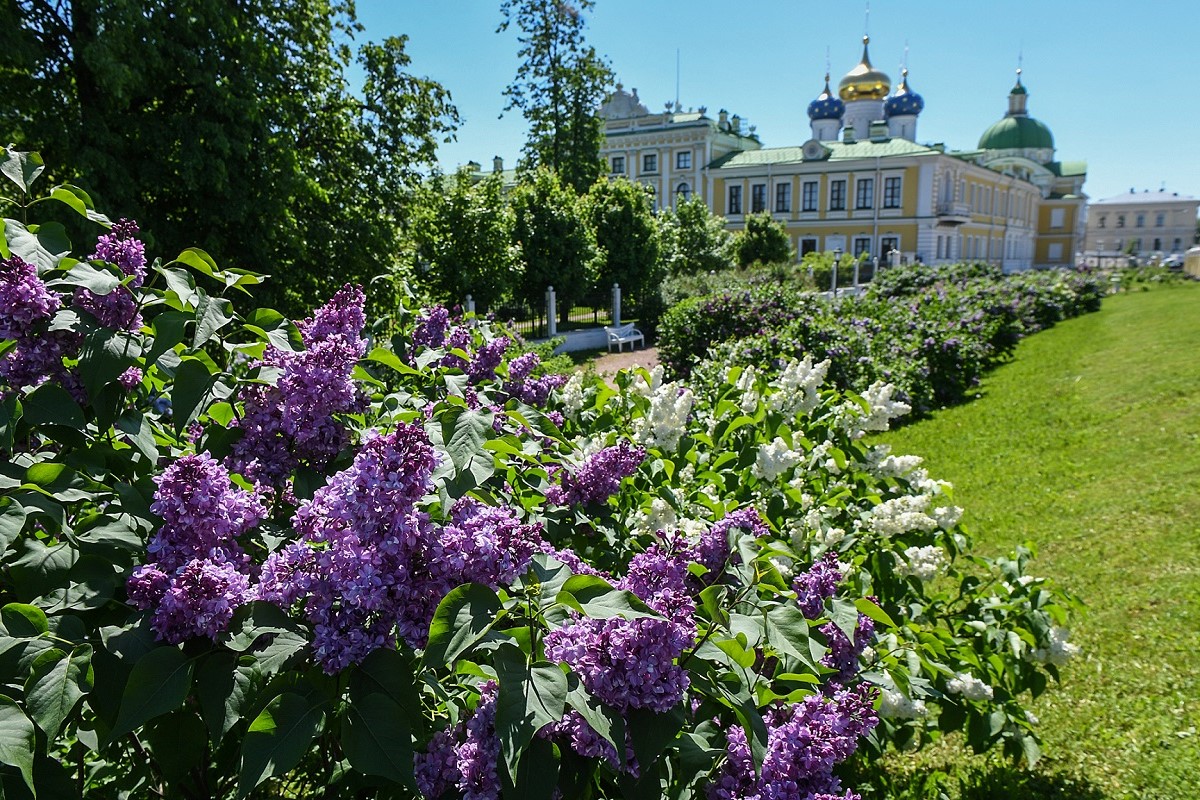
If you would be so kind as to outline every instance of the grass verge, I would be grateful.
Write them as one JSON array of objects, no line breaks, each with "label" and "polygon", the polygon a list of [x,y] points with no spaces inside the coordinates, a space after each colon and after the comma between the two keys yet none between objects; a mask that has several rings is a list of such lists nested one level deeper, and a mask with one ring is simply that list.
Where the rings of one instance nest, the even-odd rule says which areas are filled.
[{"label": "grass verge", "polygon": [[922,753],[889,758],[884,768],[900,795],[924,796],[935,782],[952,798],[1064,798],[1068,800],[1165,800],[1200,796],[1200,461],[1200,285],[1186,284],[1109,297],[1100,312],[1068,321],[1020,343],[1013,360],[985,378],[978,399],[882,437],[898,452],[922,454],[932,475],[955,484],[954,497],[981,553],[996,556],[1027,540],[1038,545],[1035,573],[1051,576],[1089,605],[1072,632],[1085,653],[1063,669],[1063,682],[1033,705],[1041,723],[1046,756],[1033,773],[1015,770],[991,758],[972,757],[952,738]]}]

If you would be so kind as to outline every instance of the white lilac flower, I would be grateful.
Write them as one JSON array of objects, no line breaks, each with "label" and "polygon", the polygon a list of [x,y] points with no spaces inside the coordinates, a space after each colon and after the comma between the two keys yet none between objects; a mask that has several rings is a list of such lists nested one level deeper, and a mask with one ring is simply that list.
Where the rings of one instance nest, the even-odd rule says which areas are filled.
[{"label": "white lilac flower", "polygon": [[789,363],[777,380],[770,385],[778,389],[769,397],[768,404],[771,410],[780,412],[790,417],[799,414],[810,414],[819,403],[818,389],[824,381],[830,365],[828,358],[814,366],[809,355],[802,361]]},{"label": "white lilac flower", "polygon": [[635,432],[639,443],[668,452],[674,451],[686,429],[686,422],[692,407],[694,397],[690,390],[677,387],[673,382],[659,386],[651,397],[651,406],[646,416],[637,420]]},{"label": "white lilac flower", "polygon": [[883,478],[897,478],[905,476],[920,466],[924,459],[915,455],[892,455],[890,446],[885,444],[873,447],[867,452],[866,470],[876,476]]},{"label": "white lilac flower", "polygon": [[939,547],[935,546],[915,547],[908,547],[904,552],[905,560],[898,565],[896,571],[899,575],[916,577],[919,581],[929,581],[936,577],[943,569],[947,562],[945,552]]},{"label": "white lilac flower", "polygon": [[955,506],[946,506],[934,509],[932,515],[942,529],[948,531],[957,525],[961,519],[963,512],[962,508]]},{"label": "white lilac flower", "polygon": [[1025,712],[1025,716],[1027,720],[1030,724],[1035,726],[1039,724],[1040,722],[1039,718],[1034,714],[1030,711],[1026,710]]},{"label": "white lilac flower", "polygon": [[561,389],[563,406],[569,416],[576,419],[583,407],[583,377],[576,372]]},{"label": "white lilac flower", "polygon": [[930,532],[938,527],[937,522],[926,513],[929,505],[929,497],[925,495],[905,495],[888,500],[869,510],[865,514],[869,521],[871,530],[880,536],[892,536],[914,531]]},{"label": "white lilac flower", "polygon": [[695,463],[689,462],[678,471],[678,486],[688,486],[694,481],[696,473]]},{"label": "white lilac flower", "polygon": [[649,371],[649,378],[639,373],[629,387],[631,391],[643,397],[649,398],[656,394],[663,385],[663,380],[664,370],[662,365],[656,365],[653,369]]},{"label": "white lilac flower", "polygon": [[650,510],[639,512],[637,525],[640,530],[646,533],[653,533],[660,530],[670,534],[675,530],[678,520],[676,512],[668,502],[660,497],[655,497],[651,502]]},{"label": "white lilac flower", "polygon": [[1032,656],[1035,661],[1061,666],[1073,657],[1079,654],[1081,649],[1078,645],[1068,642],[1069,630],[1063,627],[1055,625],[1049,631],[1048,642],[1045,647],[1040,647],[1033,651]]},{"label": "white lilac flower", "polygon": [[952,694],[957,694],[971,701],[990,700],[994,697],[992,687],[975,677],[967,673],[957,673],[955,677],[947,682],[947,691]]},{"label": "white lilac flower", "polygon": [[881,688],[880,697],[880,706],[878,712],[880,716],[895,719],[918,719],[927,716],[927,710],[925,702],[919,699],[910,699],[900,692],[890,690],[886,688]]},{"label": "white lilac flower", "polygon": [[788,442],[777,436],[770,444],[759,445],[756,461],[753,470],[754,476],[762,480],[773,481],[782,474],[800,463],[804,457],[802,453],[793,450]]},{"label": "white lilac flower", "polygon": [[842,426],[852,438],[860,438],[867,432],[888,430],[891,420],[907,414],[911,411],[911,406],[901,401],[891,399],[896,387],[892,385],[877,381],[868,388],[861,396],[870,409],[866,413],[859,404],[848,401],[840,407]]},{"label": "white lilac flower", "polygon": [[752,414],[757,408],[761,398],[755,389],[757,373],[753,366],[747,366],[743,370],[737,382],[736,387],[741,394],[740,409],[743,414]]}]

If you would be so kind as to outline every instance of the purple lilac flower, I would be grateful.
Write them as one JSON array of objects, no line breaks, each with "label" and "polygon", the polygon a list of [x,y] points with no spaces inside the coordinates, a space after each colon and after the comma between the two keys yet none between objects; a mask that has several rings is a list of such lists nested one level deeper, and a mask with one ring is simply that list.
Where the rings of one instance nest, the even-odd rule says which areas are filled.
[{"label": "purple lilac flower", "polygon": [[41,333],[31,333],[18,339],[16,345],[0,359],[0,381],[13,389],[37,386],[48,380],[52,380],[64,386],[78,402],[85,402],[86,394],[76,372],[65,367],[62,359],[75,355],[83,338],[79,334],[66,330],[58,330]]},{"label": "purple lilac flower", "polygon": [[479,583],[494,587],[510,583],[527,568],[533,555],[541,547],[540,524],[521,524],[511,508],[486,505],[471,498],[461,498],[452,508],[450,525],[442,531],[435,560],[437,569],[447,582],[457,586],[463,583]]},{"label": "purple lilac flower", "polygon": [[677,623],[694,629],[695,602],[689,591],[689,578],[688,565],[696,558],[680,533],[654,544],[645,551],[636,555],[631,559],[626,576],[621,581],[619,586],[632,592],[655,610]]},{"label": "purple lilac flower", "polygon": [[[151,625],[160,639],[174,645],[192,638],[203,636],[213,640],[227,628],[236,608],[251,599],[249,580],[233,563],[204,559],[192,559],[177,569],[169,579],[169,585],[162,594],[151,618]],[[141,589],[147,578],[157,584],[157,576],[142,574],[130,594],[131,601],[142,610],[150,608],[149,604],[142,605],[138,602],[153,595]]]},{"label": "purple lilac flower", "polygon": [[449,324],[449,311],[444,307],[439,305],[425,310],[424,314],[419,317],[412,337],[413,345],[431,348],[438,348],[444,344],[446,332]]},{"label": "purple lilac flower", "polygon": [[314,560],[314,552],[306,543],[292,542],[268,556],[261,568],[256,589],[257,598],[273,603],[286,610],[308,594]]},{"label": "purple lilac flower", "polygon": [[453,790],[464,800],[498,800],[501,788],[498,770],[500,743],[495,730],[495,707],[498,684],[489,680],[480,689],[481,697],[473,714],[467,722],[435,734],[425,752],[414,756],[415,776],[418,788],[422,795],[431,800],[437,800]]},{"label": "purple lilac flower", "polygon": [[114,224],[110,232],[99,237],[95,251],[88,260],[101,260],[117,265],[126,276],[133,276],[128,286],[118,286],[106,295],[99,295],[83,287],[76,288],[73,297],[73,305],[91,314],[101,326],[117,330],[136,330],[142,327],[142,319],[137,306],[137,301],[129,289],[141,286],[146,275],[145,264],[144,243],[134,237],[140,231],[135,221],[123,219]]},{"label": "purple lilac flower", "polygon": [[49,321],[61,305],[59,298],[47,288],[45,283],[38,277],[36,268],[16,255],[9,259],[0,261],[0,339],[20,339],[42,323]]},{"label": "purple lilac flower", "polygon": [[540,358],[536,353],[528,352],[512,360],[509,364],[509,378],[514,384],[522,382],[540,365]]},{"label": "purple lilac flower", "polygon": [[237,562],[244,559],[236,538],[255,526],[267,515],[259,495],[233,486],[225,468],[206,453],[180,457],[154,480],[158,486],[151,510],[163,518],[163,524],[151,539],[147,549],[149,555],[160,569],[170,572],[195,558]]},{"label": "purple lilac flower", "polygon": [[495,378],[495,371],[502,361],[504,353],[510,344],[510,340],[506,337],[501,336],[486,343],[475,352],[467,368],[467,372],[472,382],[477,383]]},{"label": "purple lilac flower", "polygon": [[768,535],[769,531],[764,520],[756,509],[748,507],[732,512],[708,529],[701,537],[695,549],[694,560],[707,568],[715,577],[723,573],[726,564],[732,560],[736,562],[737,556],[730,548],[729,533],[734,529],[743,530],[756,538]]},{"label": "purple lilac flower", "polygon": [[708,800],[821,800],[858,798],[853,792],[843,790],[832,769],[855,752],[859,739],[878,724],[878,718],[873,710],[873,690],[862,684],[854,689],[837,691],[832,697],[813,695],[792,706],[772,708],[765,716],[768,732],[767,752],[759,774],[755,771],[744,729],[736,725],[727,730],[727,756],[716,779],[707,789]]},{"label": "purple lilac flower", "polygon": [[[445,341],[446,350],[461,350],[467,353],[471,348],[472,338],[470,329],[463,325],[457,325],[450,332]],[[469,363],[460,356],[449,352],[441,361],[441,365],[450,368],[466,369]]]},{"label": "purple lilac flower", "polygon": [[458,769],[457,741],[463,735],[464,726],[460,724],[438,732],[433,736],[425,752],[414,754],[415,778],[418,789],[423,796],[432,800],[440,798],[456,785]]},{"label": "purple lilac flower", "polygon": [[551,660],[566,662],[593,696],[622,713],[637,708],[646,708],[662,714],[678,703],[689,686],[688,673],[674,662],[695,640],[686,627],[664,619],[640,618],[629,620],[615,617],[607,619],[578,618],[549,633],[544,640],[546,656]]},{"label": "purple lilac flower", "polygon": [[623,761],[618,758],[616,748],[590,726],[579,712],[569,709],[562,719],[539,732],[539,736],[556,737],[569,743],[574,751],[585,758],[602,759],[615,771],[626,773],[636,778],[640,776],[640,769],[632,745],[632,740],[627,727],[625,737],[625,753]]},{"label": "purple lilac flower", "polygon": [[230,452],[229,465],[249,480],[266,485],[279,486],[302,459],[325,465],[348,443],[348,433],[334,415],[359,410],[364,401],[351,379],[352,369],[365,352],[367,343],[360,335],[364,323],[363,294],[360,288],[347,285],[309,318],[299,323],[306,349],[300,352],[284,352],[271,347],[261,363],[279,368],[281,374],[275,386],[253,385],[243,389],[244,416],[230,423],[245,432]]},{"label": "purple lilac flower", "polygon": [[870,642],[874,634],[874,621],[865,615],[859,613],[853,641],[832,621],[821,627],[820,631],[826,638],[829,650],[821,660],[821,664],[837,671],[830,679],[836,683],[844,684],[853,679],[858,670],[860,656]]},{"label": "purple lilac flower", "polygon": [[136,367],[129,367],[119,376],[118,381],[121,386],[127,391],[131,391],[141,384],[144,376],[142,370]]},{"label": "purple lilac flower", "polygon": [[633,474],[646,457],[646,450],[623,441],[616,446],[608,447],[589,457],[574,474],[564,469],[557,472],[558,483],[550,486],[546,493],[547,501],[559,505],[598,503],[603,502],[618,491],[621,480]]},{"label": "purple lilac flower", "polygon": [[838,584],[844,577],[838,565],[837,553],[830,551],[813,564],[808,571],[799,575],[794,579],[793,588],[797,595],[798,604],[806,619],[815,620],[823,615],[825,601],[834,596]]}]

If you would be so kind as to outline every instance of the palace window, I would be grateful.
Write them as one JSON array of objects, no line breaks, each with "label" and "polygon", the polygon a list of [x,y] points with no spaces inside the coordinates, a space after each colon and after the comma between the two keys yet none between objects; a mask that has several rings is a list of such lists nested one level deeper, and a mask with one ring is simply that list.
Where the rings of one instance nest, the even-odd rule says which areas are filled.
[{"label": "palace window", "polygon": [[802,211],[809,212],[813,212],[817,211],[818,194],[818,182],[814,181],[803,182]]},{"label": "palace window", "polygon": [[1140,213],[1136,217],[1136,227],[1141,228],[1145,226],[1145,215]]},{"label": "palace window", "polygon": [[1061,260],[1063,255],[1063,245],[1060,243],[1051,243],[1048,247],[1048,257],[1052,260]]},{"label": "palace window", "polygon": [[865,209],[871,209],[874,203],[873,194],[874,185],[873,178],[864,178],[856,180],[856,195],[855,208],[860,210]]},{"label": "palace window", "polygon": [[1156,251],[1161,250],[1161,239],[1156,238],[1154,239],[1153,250]]},{"label": "palace window", "polygon": [[817,248],[817,238],[802,238],[800,241],[800,256],[801,258],[811,252],[816,252]]},{"label": "palace window", "polygon": [[1106,227],[1106,217],[1101,215],[1098,219],[1098,228],[1103,229]]},{"label": "palace window", "polygon": [[738,215],[742,214],[742,186],[730,186],[728,190],[728,202],[727,213],[731,215]]},{"label": "palace window", "polygon": [[625,156],[614,156],[612,159],[612,168],[611,170],[612,174],[625,174]]},{"label": "palace window", "polygon": [[867,237],[856,237],[854,240],[853,254],[856,259],[869,254],[871,240]]},{"label": "palace window", "polygon": [[766,184],[753,184],[751,187],[751,213],[758,213],[766,210]]},{"label": "palace window", "polygon": [[690,169],[692,165],[692,151],[681,151],[676,154],[676,168],[680,170]]},{"label": "palace window", "polygon": [[658,171],[658,167],[657,154],[643,154],[642,173],[652,173]]},{"label": "palace window", "polygon": [[898,259],[899,254],[892,256],[892,250],[899,250],[899,239],[896,237],[885,237],[881,239],[880,248],[880,256],[881,260],[886,260],[890,267],[896,265],[890,260],[894,258]]},{"label": "palace window", "polygon": [[890,209],[897,209],[901,207],[901,177],[885,177],[884,190],[883,207]]},{"label": "palace window", "polygon": [[676,196],[682,201],[688,200],[691,195],[691,188],[689,184],[685,182],[678,184],[676,191]]},{"label": "palace window", "polygon": [[846,208],[846,198],[847,180],[834,180],[830,182],[830,193],[829,210],[834,211],[844,211]]},{"label": "palace window", "polygon": [[776,185],[775,212],[780,213],[789,213],[791,210],[791,183],[781,183]]},{"label": "palace window", "polygon": [[1117,217],[1116,228],[1125,228],[1125,215],[1119,214]]},{"label": "palace window", "polygon": [[1065,210],[1060,208],[1056,208],[1050,210],[1050,228],[1060,228],[1064,227],[1065,221]]},{"label": "palace window", "polygon": [[1155,223],[1155,227],[1164,227],[1165,221],[1165,213],[1161,212],[1156,214]]}]

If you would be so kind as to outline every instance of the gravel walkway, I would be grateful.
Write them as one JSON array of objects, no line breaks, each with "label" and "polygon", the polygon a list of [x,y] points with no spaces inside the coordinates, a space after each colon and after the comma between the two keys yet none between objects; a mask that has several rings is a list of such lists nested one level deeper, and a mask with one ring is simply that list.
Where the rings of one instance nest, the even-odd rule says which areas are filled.
[{"label": "gravel walkway", "polygon": [[614,375],[620,370],[640,366],[650,369],[658,364],[658,352],[656,347],[602,355],[593,362],[596,372],[606,378]]}]

